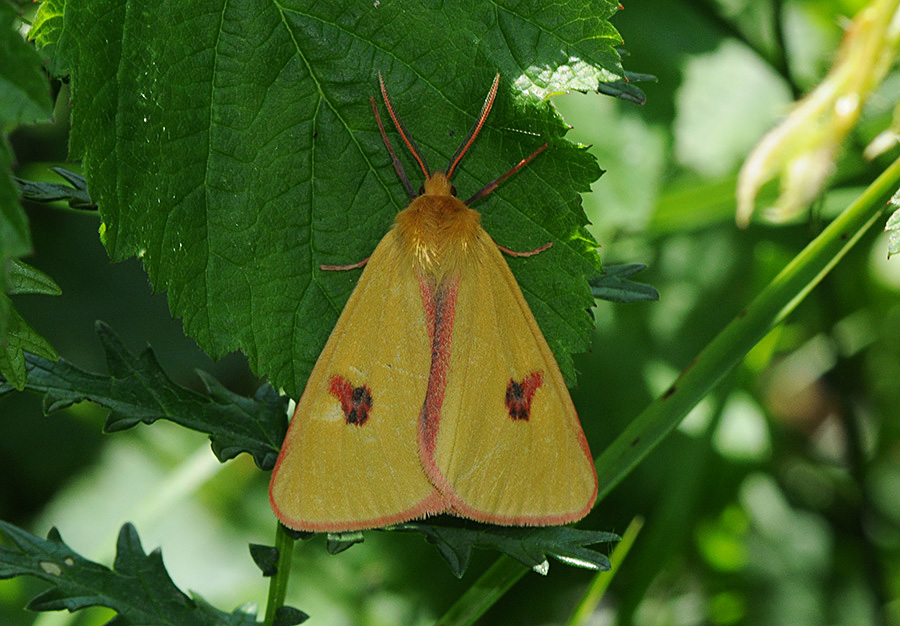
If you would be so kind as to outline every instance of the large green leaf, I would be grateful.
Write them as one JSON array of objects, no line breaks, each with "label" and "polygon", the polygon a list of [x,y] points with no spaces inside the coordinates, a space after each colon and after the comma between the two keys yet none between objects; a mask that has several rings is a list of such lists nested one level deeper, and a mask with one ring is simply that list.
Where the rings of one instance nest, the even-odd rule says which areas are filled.
[{"label": "large green leaf", "polygon": [[51,51],[57,68],[70,68],[73,87],[72,158],[81,158],[92,195],[104,217],[106,246],[113,260],[141,256],[155,290],[167,290],[172,313],[183,318],[186,331],[214,358],[240,347],[255,371],[297,396],[359,273],[320,271],[320,264],[350,264],[368,256],[407,200],[382,144],[369,103],[381,71],[406,124],[429,159],[443,167],[472,123],[495,73],[501,72],[501,90],[491,118],[454,180],[465,198],[548,140],[551,148],[477,206],[489,233],[502,245],[527,251],[552,240],[556,245],[536,257],[509,261],[569,381],[575,380],[569,352],[588,349],[591,300],[587,279],[600,268],[578,196],[601,172],[591,155],[562,139],[567,128],[544,96],[564,89],[596,89],[600,81],[614,81],[624,76],[615,47],[621,40],[607,20],[619,6],[610,0],[547,5],[539,2],[308,2],[83,0],[60,9],[55,1],[33,36]]},{"label": "large green leaf", "polygon": [[[118,626],[158,625],[187,626],[251,626],[257,623],[253,615],[241,609],[226,613],[211,606],[199,598],[190,598],[174,585],[166,570],[159,550],[145,554],[135,529],[130,523],[122,527],[117,544],[117,553],[113,570],[83,558],[64,543],[55,527],[44,540],[8,523],[0,520],[0,533],[5,534],[12,543],[12,547],[0,546],[0,579],[26,575],[37,577],[50,584],[49,588],[31,601],[28,608],[37,611],[68,610],[72,612],[91,606],[103,606],[113,609],[118,615],[108,624]],[[289,622],[299,624],[302,619]]]},{"label": "large green leaf", "polygon": [[[90,401],[107,408],[109,412],[104,429],[108,432],[123,430],[141,423],[151,424],[158,420],[167,420],[209,435],[213,451],[221,462],[245,452],[251,454],[259,468],[267,470],[273,467],[287,427],[286,414],[287,398],[279,395],[269,384],[263,384],[252,398],[237,395],[224,388],[217,380],[202,372],[198,372],[206,388],[207,395],[203,395],[174,383],[161,368],[150,347],[137,356],[127,349],[108,326],[99,322],[97,328],[106,356],[109,374],[101,374],[85,371],[64,359],[54,360],[33,354],[22,356],[22,370],[27,369],[27,390],[44,393],[44,412],[49,413],[83,401]],[[0,375],[0,396],[20,387],[15,380],[6,380]]]}]

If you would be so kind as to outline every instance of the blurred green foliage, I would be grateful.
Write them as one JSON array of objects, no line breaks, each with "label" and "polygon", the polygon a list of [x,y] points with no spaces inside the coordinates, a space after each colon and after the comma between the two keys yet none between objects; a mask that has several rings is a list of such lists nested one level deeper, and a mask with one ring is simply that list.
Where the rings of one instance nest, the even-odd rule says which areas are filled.
[{"label": "blurred green foliage", "polygon": [[[871,231],[786,320],[580,525],[620,533],[637,514],[647,520],[590,624],[878,625],[900,623],[900,259],[887,260],[887,236]],[[656,75],[644,107],[591,94],[556,95],[553,101],[607,171],[583,200],[605,263],[646,263],[640,280],[659,289],[659,303],[597,304],[593,351],[576,358],[580,385],[573,395],[595,455],[603,449],[855,194],[883,170],[892,154],[866,163],[860,152],[890,121],[900,79],[894,72],[867,103],[859,126],[846,143],[829,187],[805,217],[783,226],[753,223],[744,231],[734,227],[734,189],[738,168],[756,141],[785,113],[792,99],[808,91],[825,75],[841,37],[841,24],[865,3],[851,0],[632,0],[612,21],[628,43],[627,68]],[[205,437],[165,424],[101,437],[102,411],[86,404],[43,418],[38,396],[15,394],[0,402],[0,518],[41,533],[58,524],[69,545],[95,560],[109,562],[119,525],[133,520],[148,551],[159,545],[175,584],[229,607],[234,597],[263,602],[266,588],[247,552],[247,542],[272,543],[272,521],[265,495],[266,479],[245,456],[220,467],[209,452]],[[179,384],[201,389],[192,368],[203,367],[231,389],[251,394],[256,383],[238,354],[213,363],[198,350],[168,313],[164,294],[153,295],[136,260],[111,266],[99,240],[95,215],[28,205],[34,254],[25,260],[53,278],[62,289],[62,296],[14,295],[15,308],[65,357],[85,369],[103,370],[102,351],[92,328],[95,319],[107,321],[133,350],[152,343],[162,365]],[[431,548],[415,536],[368,532],[365,543],[332,557],[320,537],[298,549],[288,601],[324,624],[432,624],[496,558],[476,551],[467,577],[458,581]],[[593,574],[554,564],[547,578],[528,573],[478,622],[484,624],[562,624],[577,605]],[[20,127],[10,138],[21,178],[55,180],[48,167],[65,163],[67,86],[60,87],[54,124]],[[58,623],[101,624],[110,618],[103,611],[37,617],[21,609],[41,586],[27,579],[0,581],[0,624]]]}]

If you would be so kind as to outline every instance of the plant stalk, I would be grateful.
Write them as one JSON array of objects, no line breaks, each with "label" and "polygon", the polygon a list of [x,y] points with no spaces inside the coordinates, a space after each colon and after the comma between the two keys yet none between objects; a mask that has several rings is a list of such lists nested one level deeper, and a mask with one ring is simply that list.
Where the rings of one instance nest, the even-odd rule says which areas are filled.
[{"label": "plant stalk", "polygon": [[276,532],[275,546],[278,552],[277,570],[270,580],[267,602],[263,626],[272,626],[274,622],[277,611],[285,604],[288,580],[290,576],[291,565],[294,548],[294,542],[285,529],[279,522]]}]

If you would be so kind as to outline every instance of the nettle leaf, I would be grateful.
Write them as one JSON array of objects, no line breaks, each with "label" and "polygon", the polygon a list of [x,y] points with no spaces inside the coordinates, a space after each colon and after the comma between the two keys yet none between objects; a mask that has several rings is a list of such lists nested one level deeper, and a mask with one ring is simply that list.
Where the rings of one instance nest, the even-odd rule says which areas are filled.
[{"label": "nettle leaf", "polygon": [[641,301],[656,301],[660,298],[658,291],[652,286],[628,280],[629,277],[647,268],[645,264],[628,264],[626,265],[605,266],[603,274],[593,278],[589,281],[593,295],[596,298],[618,303],[629,303]]},{"label": "nettle leaf", "polygon": [[561,4],[457,2],[267,2],[260,0],[161,1],[146,12],[123,0],[85,0],[68,4],[63,15],[54,1],[33,36],[51,51],[56,68],[71,68],[73,113],[71,158],[79,158],[106,227],[105,244],[113,261],[140,256],[156,291],[167,291],[172,312],[183,318],[184,328],[213,358],[241,348],[256,372],[297,397],[358,276],[358,272],[321,272],[320,264],[349,264],[367,258],[407,200],[379,136],[369,103],[381,72],[408,129],[431,162],[443,168],[477,116],[495,73],[501,73],[501,90],[489,121],[454,180],[462,198],[476,191],[547,141],[551,148],[476,206],[489,233],[503,246],[528,251],[552,240],[554,247],[535,257],[509,261],[568,381],[575,381],[570,352],[588,350],[591,328],[589,278],[601,268],[579,199],[601,171],[587,150],[562,139],[568,129],[545,96],[569,89],[592,89],[625,76],[615,47],[622,41],[608,20],[619,8],[613,0]]},{"label": "nettle leaf", "polygon": [[[208,374],[198,371],[209,395],[203,395],[175,384],[160,367],[151,349],[147,348],[138,357],[128,351],[111,329],[103,323],[97,323],[97,330],[105,352],[109,370],[109,375],[88,372],[63,359],[54,362],[46,358],[29,354],[24,357],[27,370],[27,389],[44,393],[44,412],[49,413],[85,400],[96,403],[110,410],[104,428],[108,432],[123,430],[142,422],[148,425],[161,418],[209,435],[213,451],[221,462],[227,460],[242,452],[250,454],[261,469],[267,470],[273,467],[287,427],[286,411],[287,398],[279,395],[269,384],[263,384],[252,398],[242,397],[229,391]],[[0,377],[0,396],[9,391],[12,381],[5,383]]]},{"label": "nettle leaf", "polygon": [[472,549],[476,547],[498,550],[542,574],[546,574],[549,567],[548,556],[570,565],[596,570],[607,570],[611,567],[606,554],[585,547],[593,544],[615,542],[619,541],[619,536],[609,532],[583,530],[566,526],[546,527],[509,527],[486,525],[450,518],[437,518],[433,521],[404,523],[391,528],[393,529],[422,533],[438,550],[456,576],[462,577],[469,563]]},{"label": "nettle leaf", "polygon": [[13,547],[0,546],[0,579],[26,575],[37,577],[50,584],[50,588],[33,599],[28,606],[29,610],[40,611],[68,610],[72,612],[91,606],[105,606],[119,613],[110,623],[119,626],[142,625],[213,626],[251,626],[257,624],[254,616],[239,609],[231,613],[222,612],[198,598],[191,598],[177,588],[167,573],[159,550],[145,554],[135,529],[130,523],[123,526],[118,537],[116,558],[112,569],[84,558],[67,546],[56,529],[51,529],[47,539],[42,539],[6,522],[0,521],[0,531],[12,541]]}]

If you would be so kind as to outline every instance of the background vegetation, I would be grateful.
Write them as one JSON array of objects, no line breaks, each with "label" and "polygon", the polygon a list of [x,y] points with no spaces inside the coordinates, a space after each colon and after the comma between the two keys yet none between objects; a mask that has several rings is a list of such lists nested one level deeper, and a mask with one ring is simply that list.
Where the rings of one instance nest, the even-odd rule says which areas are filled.
[{"label": "background vegetation", "polygon": [[[889,237],[880,232],[886,212],[808,296],[608,495],[578,527],[622,533],[637,516],[645,522],[589,624],[900,624],[900,305],[900,265],[888,259]],[[572,128],[567,138],[587,144],[605,173],[582,199],[605,264],[645,262],[649,270],[635,277],[659,289],[658,303],[596,303],[590,351],[573,357],[579,384],[573,394],[593,451],[598,456],[829,222],[887,167],[897,151],[866,161],[862,149],[892,122],[900,75],[891,72],[866,100],[859,122],[842,144],[827,184],[801,213],[778,225],[756,219],[744,231],[735,226],[735,191],[739,167],[762,136],[828,74],[848,21],[867,4],[859,1],[632,0],[611,21],[627,42],[626,68],[656,75],[657,82],[640,84],[648,98],[644,106],[591,93],[554,94],[552,100]],[[100,433],[107,411],[85,401],[45,418],[37,393],[7,393],[0,403],[0,517],[42,536],[55,525],[69,545],[91,560],[111,563],[117,532],[126,520],[135,524],[147,552],[159,545],[173,582],[230,611],[237,600],[264,603],[267,585],[247,553],[247,542],[271,544],[274,524],[265,493],[268,478],[246,454],[222,465],[210,454],[207,437],[164,422],[108,436]],[[204,390],[194,368],[208,371],[230,390],[250,396],[259,384],[240,353],[210,360],[171,317],[166,293],[154,294],[139,261],[111,263],[99,237],[97,213],[27,204],[33,251],[25,260],[57,281],[61,296],[14,295],[14,307],[63,357],[89,371],[107,368],[93,321],[105,320],[134,353],[149,342],[164,370],[180,385]],[[321,537],[298,546],[287,600],[323,624],[430,624],[451,607],[496,560],[496,552],[476,552],[466,577],[457,580],[432,547],[416,535],[370,532],[362,545],[330,556]],[[563,624],[583,597],[595,574],[552,562],[549,577],[527,574],[480,620],[485,624]],[[54,180],[50,165],[80,166],[67,160],[69,84],[55,84],[54,123],[19,125],[9,137],[21,179]],[[25,577],[0,581],[0,623],[103,623],[112,616],[106,609],[35,615],[22,609],[44,584]],[[813,138],[824,126],[818,118],[802,128]],[[357,93],[363,116],[369,93]],[[469,94],[474,104],[487,84]],[[767,186],[761,206],[775,196]]]}]

